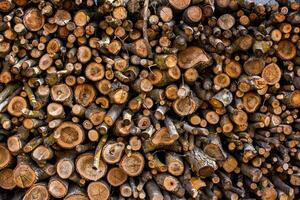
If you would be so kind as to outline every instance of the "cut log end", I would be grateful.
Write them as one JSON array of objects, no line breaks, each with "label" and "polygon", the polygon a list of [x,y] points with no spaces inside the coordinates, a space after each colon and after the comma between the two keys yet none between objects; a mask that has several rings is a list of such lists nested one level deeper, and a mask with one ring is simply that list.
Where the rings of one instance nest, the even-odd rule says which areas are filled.
[{"label": "cut log end", "polygon": [[128,156],[124,156],[120,162],[120,166],[128,175],[129,176],[137,176],[141,174],[144,168],[145,162],[144,156],[141,153],[135,152]]},{"label": "cut log end", "polygon": [[14,179],[14,175],[13,170],[14,169],[6,168],[0,171],[0,187],[7,190],[11,190],[15,188],[16,187],[16,183]]},{"label": "cut log end", "polygon": [[45,22],[45,18],[44,17],[40,11],[41,10],[35,9],[37,8],[34,8],[27,10],[23,18],[23,22],[27,29],[29,29],[31,31],[39,31],[43,26]]},{"label": "cut log end", "polygon": [[35,172],[29,165],[25,164],[19,164],[14,170],[13,174],[14,176],[14,180],[17,186],[21,188],[28,188],[32,186],[37,180],[36,174]]},{"label": "cut log end", "polygon": [[264,78],[267,84],[272,85],[273,85],[279,82],[281,78],[281,76],[282,74],[280,69],[278,65],[274,63],[268,65],[263,69],[262,74],[262,78]]},{"label": "cut log end", "polygon": [[110,169],[107,174],[107,180],[109,183],[110,184],[115,187],[119,186],[126,182],[126,181],[128,177],[127,173],[122,169],[117,167]]},{"label": "cut log end", "polygon": [[28,107],[26,100],[22,97],[20,96],[16,96],[12,98],[8,105],[7,109],[10,114],[14,116],[19,117],[22,115],[22,111],[23,109]]},{"label": "cut log end", "polygon": [[192,0],[169,0],[170,5],[176,9],[179,10],[183,10],[185,9],[190,5],[191,1]]},{"label": "cut log end", "polygon": [[82,143],[84,139],[84,133],[81,127],[78,125],[74,123],[70,122],[63,122],[55,131],[55,133],[58,135],[57,142],[61,147],[68,149],[74,148],[76,146]]},{"label": "cut log end", "polygon": [[107,164],[101,160],[99,162],[99,168],[97,169],[96,170],[93,164],[94,162],[94,156],[90,153],[84,153],[86,154],[81,154],[76,160],[76,171],[84,178],[88,180],[96,181],[103,177],[106,173],[107,169]]},{"label": "cut log end", "polygon": [[68,183],[62,179],[54,178],[50,180],[48,184],[48,190],[51,195],[55,198],[62,198],[66,196],[68,191]]},{"label": "cut log end", "polygon": [[6,168],[11,162],[12,161],[12,157],[9,151],[4,145],[0,145],[0,169]]},{"label": "cut log end", "polygon": [[91,182],[88,186],[87,190],[88,196],[91,200],[95,200],[100,199],[107,200],[109,198],[110,194],[110,189],[108,185],[104,181],[101,181],[97,182]]},{"label": "cut log end", "polygon": [[73,164],[72,160],[66,159],[62,159],[60,160],[59,160],[56,167],[56,171],[59,176],[60,177],[64,179],[66,179],[70,177],[74,171],[75,169],[74,162]]},{"label": "cut log end", "polygon": [[277,52],[278,56],[282,59],[285,60],[289,60],[293,59],[296,55],[296,49],[295,45],[291,42],[287,40],[282,40],[284,41],[280,41],[278,45]]},{"label": "cut log end", "polygon": [[41,200],[45,200],[49,199],[49,195],[50,196],[47,189],[46,185],[42,184],[36,184],[32,186],[26,193],[23,198],[23,200],[29,200],[34,199]]}]

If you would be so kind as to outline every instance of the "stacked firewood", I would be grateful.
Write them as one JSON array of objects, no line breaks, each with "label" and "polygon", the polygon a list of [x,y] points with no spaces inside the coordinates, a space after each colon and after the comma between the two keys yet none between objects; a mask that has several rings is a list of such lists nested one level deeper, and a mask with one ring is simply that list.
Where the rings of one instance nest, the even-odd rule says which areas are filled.
[{"label": "stacked firewood", "polygon": [[269,200],[299,199],[300,193],[300,120],[299,114],[300,100],[300,2],[283,0],[263,5],[246,0],[28,0],[0,0],[0,200],[44,200],[53,199],[76,200],[121,200],[125,199],[174,200],[260,199]]}]

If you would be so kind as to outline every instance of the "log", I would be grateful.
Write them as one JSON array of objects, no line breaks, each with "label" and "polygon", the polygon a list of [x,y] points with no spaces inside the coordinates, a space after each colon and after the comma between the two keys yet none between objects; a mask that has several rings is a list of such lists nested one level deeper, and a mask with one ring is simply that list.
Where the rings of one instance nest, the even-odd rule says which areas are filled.
[{"label": "log", "polygon": [[62,179],[58,177],[51,177],[51,178],[48,183],[48,190],[51,195],[55,198],[62,198],[66,196],[68,192],[69,183],[65,180]]},{"label": "log", "polygon": [[97,182],[91,182],[88,186],[87,190],[88,196],[91,200],[102,199],[106,200],[107,199],[109,198],[110,194],[110,189],[107,184],[107,183],[103,181],[99,181]]},{"label": "log", "polygon": [[46,200],[49,199],[49,194],[47,188],[45,184],[43,184],[39,183],[41,184],[36,184],[34,185],[29,189],[28,190],[25,194],[23,198],[24,200],[28,200],[34,198],[42,200]]},{"label": "log", "polygon": [[100,160],[98,169],[95,169],[93,165],[94,158],[93,154],[89,153],[84,153],[86,154],[82,154],[78,157],[77,158],[75,162],[76,170],[84,179],[89,180],[96,181],[98,180],[106,174],[107,170],[107,164]]},{"label": "log", "polygon": [[135,152],[128,156],[124,155],[120,162],[120,166],[128,175],[129,176],[137,176],[142,173],[143,169],[144,169],[145,161],[143,155],[137,152]]},{"label": "log", "polygon": [[117,167],[110,169],[107,174],[107,180],[109,183],[111,185],[116,187],[121,185],[126,182],[126,181],[128,177],[127,173],[122,169],[118,167]]},{"label": "log", "polygon": [[74,123],[68,122],[64,122],[66,123],[62,123],[55,131],[55,136],[54,136],[56,139],[58,144],[62,147],[67,149],[71,149],[78,145],[82,143],[84,139],[84,133],[81,127],[78,125]]},{"label": "log", "polygon": [[158,174],[155,176],[155,180],[158,185],[162,188],[169,192],[173,193],[178,197],[183,197],[185,191],[183,187],[177,178],[173,177],[173,176],[168,174],[162,173],[163,174]]},{"label": "log", "polygon": [[198,176],[202,177],[206,177],[211,175],[217,168],[216,162],[210,157],[204,153],[201,149],[197,148],[194,148],[194,149],[188,152],[187,155],[187,160],[190,164],[192,169]]}]

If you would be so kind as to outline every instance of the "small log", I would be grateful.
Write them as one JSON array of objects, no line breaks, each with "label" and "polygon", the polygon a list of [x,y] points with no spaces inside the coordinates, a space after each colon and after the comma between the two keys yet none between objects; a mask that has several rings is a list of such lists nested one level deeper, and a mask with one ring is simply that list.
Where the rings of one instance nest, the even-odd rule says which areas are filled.
[{"label": "small log", "polygon": [[199,99],[194,97],[189,97],[189,96],[182,99],[179,98],[173,102],[172,106],[175,112],[180,116],[186,116],[192,114],[196,111],[200,104],[200,100]]},{"label": "small log", "polygon": [[6,190],[11,190],[15,188],[16,186],[16,182],[15,184],[13,173],[13,169],[7,168],[6,168],[0,171],[0,187]]},{"label": "small log", "polygon": [[101,63],[91,62],[93,63],[89,63],[85,69],[85,75],[89,80],[94,81],[98,81],[104,78],[105,72],[104,67]]},{"label": "small log", "polygon": [[0,169],[5,169],[3,168],[10,167],[8,166],[12,163],[12,159],[13,159],[11,154],[10,152],[4,144],[0,144],[0,153],[1,157],[0,162]]},{"label": "small log", "polygon": [[228,14],[224,14],[222,15],[218,18],[217,23],[220,28],[224,30],[228,30],[232,28],[233,27],[235,23],[235,19],[232,15]]},{"label": "small log", "polygon": [[89,84],[80,84],[82,85],[77,85],[74,92],[75,99],[77,103],[85,107],[86,107],[92,103],[95,99],[96,95],[96,91],[93,85]]},{"label": "small log", "polygon": [[122,142],[118,142],[110,141],[108,142],[107,142],[103,148],[102,153],[102,157],[105,162],[109,164],[113,164],[118,162],[120,161],[123,154],[125,148],[125,144]]},{"label": "small log", "polygon": [[154,181],[151,181],[147,182],[147,183],[145,188],[150,200],[163,200],[164,198],[159,188],[155,182]]},{"label": "small log", "polygon": [[175,126],[171,119],[167,117],[164,121],[171,139],[173,140],[177,140],[179,137],[179,135]]},{"label": "small log", "polygon": [[76,170],[83,178],[87,180],[96,181],[98,180],[106,174],[107,170],[107,164],[101,160],[100,160],[98,169],[95,169],[93,165],[94,160],[94,156],[90,153],[84,153],[77,157],[75,164],[76,168]]},{"label": "small log", "polygon": [[71,153],[73,152],[68,152],[68,153],[61,155],[56,164],[56,172],[60,178],[64,179],[68,179],[72,175],[75,170],[74,157],[76,156]]},{"label": "small log", "polygon": [[224,161],[222,166],[224,170],[228,173],[230,173],[234,171],[238,166],[238,163],[236,159],[232,156],[227,156],[227,159]]},{"label": "small log", "polygon": [[112,106],[108,112],[107,111],[105,118],[104,116],[104,121],[108,126],[112,126],[115,122],[116,120],[122,112],[123,108],[123,106],[121,105],[116,105],[116,104]]},{"label": "small log", "polygon": [[272,180],[274,185],[290,197],[293,198],[294,198],[295,193],[294,189],[281,180],[278,176],[274,175],[273,177],[272,175]]},{"label": "small log", "polygon": [[119,189],[120,191],[120,195],[121,193],[122,197],[130,197],[132,194],[132,190],[129,184],[127,183],[125,183],[121,185]]},{"label": "small log", "polygon": [[48,190],[51,195],[55,198],[62,198],[66,196],[68,192],[68,188],[69,184],[67,181],[62,179],[58,177],[51,177],[48,183]]},{"label": "small log", "polygon": [[62,147],[67,149],[71,149],[78,145],[82,143],[84,139],[84,133],[82,127],[74,123],[70,122],[63,122],[55,131],[55,137],[58,144]]},{"label": "small log", "polygon": [[182,0],[184,1],[176,0],[170,0],[168,1],[171,6],[177,10],[183,10],[187,8],[191,2],[190,0]]},{"label": "small log", "polygon": [[262,176],[262,173],[260,169],[252,167],[252,166],[246,164],[242,164],[241,167],[241,171],[244,175],[248,177],[254,182],[259,182]]},{"label": "small log", "polygon": [[206,177],[211,175],[217,168],[216,162],[213,159],[207,155],[200,149],[196,147],[197,148],[195,148],[187,153],[187,160],[191,166],[193,171],[199,176],[202,177]]},{"label": "small log", "polygon": [[259,75],[263,70],[265,65],[265,61],[263,59],[254,57],[251,57],[244,63],[243,68],[247,74],[251,76],[255,75]]},{"label": "small log", "polygon": [[162,6],[161,8],[160,6],[158,13],[160,14],[158,14],[162,21],[165,22],[170,22],[173,18],[173,12],[171,8],[166,6]]},{"label": "small log", "polygon": [[184,14],[184,19],[187,23],[191,24],[196,23],[200,21],[202,17],[202,11],[201,7],[197,6],[191,6],[186,9],[185,10],[183,16]]},{"label": "small log", "polygon": [[[190,47],[178,53],[178,64],[180,68],[186,69],[194,67],[197,67],[201,69],[205,68],[211,65],[212,63],[212,57],[205,52],[205,51],[200,48],[196,47]],[[195,59],[192,58],[197,58]]]},{"label": "small log", "polygon": [[296,49],[293,43],[287,40],[283,40],[278,43],[277,53],[278,57],[284,60],[289,60],[293,59],[296,55]]},{"label": "small log", "polygon": [[185,193],[185,190],[181,184],[178,179],[171,175],[164,173],[160,173],[162,174],[157,174],[154,178],[156,182],[160,187],[169,192],[173,193],[177,196],[179,197],[183,197]]},{"label": "small log", "polygon": [[261,98],[258,94],[251,92],[249,92],[244,95],[242,99],[244,107],[247,112],[255,112],[258,108],[261,102]]},{"label": "small log", "polygon": [[37,199],[42,200],[46,200],[50,198],[49,196],[50,196],[48,192],[47,187],[45,184],[39,183],[37,184],[35,184],[30,188],[28,190],[25,194],[23,198],[25,200],[29,200],[34,198]]},{"label": "small log", "polygon": [[76,185],[72,185],[69,190],[67,195],[66,195],[64,199],[67,200],[79,200],[77,199],[84,200],[89,200],[89,199],[86,194],[82,191],[82,189]]},{"label": "small log", "polygon": [[276,84],[277,83],[280,81],[281,77],[282,74],[280,69],[278,65],[274,63],[273,63],[271,64],[270,64],[264,67],[263,71],[262,72],[262,78],[264,78],[267,84],[272,85]]},{"label": "small log", "polygon": [[166,156],[166,164],[168,167],[168,171],[171,175],[175,176],[179,176],[183,174],[184,170],[184,164],[182,159],[177,154],[173,153],[167,153]]},{"label": "small log", "polygon": [[13,172],[14,180],[17,186],[21,188],[28,188],[34,185],[36,182],[45,178],[47,178],[47,176],[43,170],[31,164],[24,162],[20,162],[16,167]]},{"label": "small log", "polygon": [[107,180],[109,183],[111,185],[115,187],[119,186],[126,182],[126,181],[128,177],[127,173],[122,169],[118,167],[113,167],[115,168],[110,169],[107,174]]},{"label": "small log", "polygon": [[28,105],[26,101],[23,97],[19,96],[16,96],[12,98],[9,103],[7,107],[8,112],[12,115],[18,117],[20,117],[22,115],[22,111],[23,109],[28,107]]},{"label": "small log", "polygon": [[110,189],[107,183],[103,181],[100,181],[96,182],[92,182],[88,185],[87,190],[87,192],[89,199],[93,200],[100,199],[107,200],[109,198],[110,194]]},{"label": "small log", "polygon": [[45,22],[45,18],[44,17],[40,11],[41,10],[35,9],[37,8],[33,8],[28,10],[27,10],[25,14],[24,15],[23,19],[23,23],[28,30],[33,31],[39,31],[43,26]]},{"label": "small log", "polygon": [[205,146],[203,150],[205,154],[206,153],[209,156],[216,159],[217,161],[224,160],[225,160],[227,156],[222,146],[221,141],[218,135],[214,134],[216,135],[209,135],[208,138],[208,144],[206,145]]},{"label": "small log", "polygon": [[220,108],[228,106],[232,101],[233,99],[232,93],[229,90],[225,89],[224,89],[219,92],[209,101],[212,106],[216,108]]},{"label": "small log", "polygon": [[145,163],[144,156],[141,154],[137,152],[134,152],[129,156],[124,155],[120,162],[120,166],[128,175],[129,176],[137,176],[142,173],[142,172],[144,168]]}]

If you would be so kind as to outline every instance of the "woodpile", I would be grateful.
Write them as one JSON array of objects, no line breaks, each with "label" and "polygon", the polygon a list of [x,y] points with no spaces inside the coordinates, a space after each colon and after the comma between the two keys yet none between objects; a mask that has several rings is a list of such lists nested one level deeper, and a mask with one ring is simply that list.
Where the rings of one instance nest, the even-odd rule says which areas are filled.
[{"label": "woodpile", "polygon": [[53,199],[76,200],[129,200],[138,199],[161,200],[215,200],[219,199],[242,200],[284,200],[299,199],[300,195],[300,74],[300,3],[296,1],[280,0],[271,4],[256,4],[248,0],[63,0],[0,0],[0,200],[44,200]]}]

